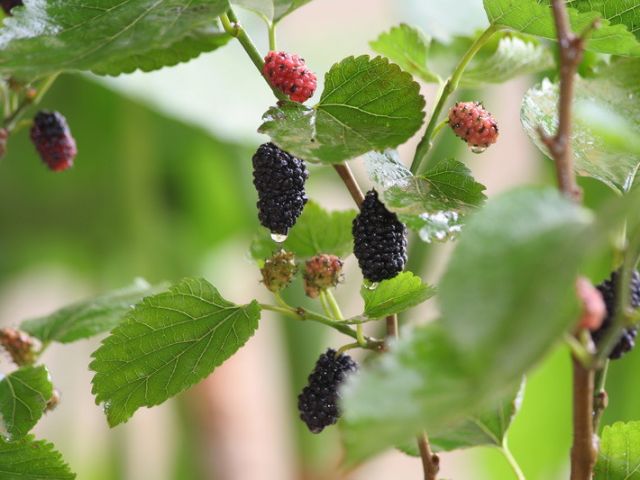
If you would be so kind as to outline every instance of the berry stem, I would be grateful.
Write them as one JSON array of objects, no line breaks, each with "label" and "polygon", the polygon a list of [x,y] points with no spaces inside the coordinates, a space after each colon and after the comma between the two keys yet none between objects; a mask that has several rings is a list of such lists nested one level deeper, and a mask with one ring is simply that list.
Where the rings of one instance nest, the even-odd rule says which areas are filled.
[{"label": "berry stem", "polygon": [[603,367],[595,372],[594,385],[595,383],[593,403],[594,404],[593,425],[593,431],[597,433],[602,414],[607,406],[608,400],[605,388],[607,375],[609,364],[608,358],[604,363]]},{"label": "berry stem", "polygon": [[331,318],[335,318],[335,317],[329,306],[326,296],[325,291],[321,289],[320,293],[319,298],[322,308],[325,313],[326,316]]},{"label": "berry stem", "polygon": [[500,28],[495,25],[490,25],[471,45],[440,90],[425,133],[418,146],[410,169],[412,173],[417,174],[422,170],[423,163],[426,168],[427,157],[432,145],[432,141],[435,134],[436,127],[439,123],[439,118],[446,102],[451,94],[456,90],[466,67],[476,54],[482,47]]},{"label": "berry stem", "polygon": [[3,123],[3,127],[9,132],[13,131],[24,113],[26,112],[31,105],[36,105],[40,102],[57,78],[58,74],[56,73],[45,78],[41,83],[37,89],[37,93],[35,97],[25,96],[19,104],[13,109],[11,113],[4,118]]},{"label": "berry stem", "polygon": [[[353,328],[343,323],[312,311],[307,310],[303,308],[295,308],[288,306],[281,306],[266,304],[260,304],[260,309],[276,312],[296,320],[306,321],[307,320],[323,324],[332,328],[348,336],[357,340],[357,333]],[[364,348],[378,351],[382,350],[384,343],[380,340],[374,339],[369,337],[365,337],[365,344],[360,346]]]},{"label": "berry stem", "polygon": [[270,51],[277,51],[276,30],[276,23],[274,22],[268,22],[269,43],[269,47]]},{"label": "berry stem", "polygon": [[357,182],[349,166],[345,162],[340,164],[332,164],[335,170],[341,178],[343,182],[347,188],[358,208],[359,208],[364,200],[364,195]]},{"label": "berry stem", "polygon": [[256,67],[271,89],[274,95],[280,100],[288,100],[284,94],[273,87],[265,76],[262,71],[264,64],[263,58],[257,49],[255,45],[247,33],[241,25],[231,7],[227,12],[227,13],[220,16],[220,20],[226,33],[236,38],[240,43],[249,57]]},{"label": "berry stem", "polygon": [[333,316],[336,320],[343,321],[344,317],[342,313],[339,305],[335,297],[331,291],[327,289],[328,290],[324,290],[326,300],[331,311]]}]

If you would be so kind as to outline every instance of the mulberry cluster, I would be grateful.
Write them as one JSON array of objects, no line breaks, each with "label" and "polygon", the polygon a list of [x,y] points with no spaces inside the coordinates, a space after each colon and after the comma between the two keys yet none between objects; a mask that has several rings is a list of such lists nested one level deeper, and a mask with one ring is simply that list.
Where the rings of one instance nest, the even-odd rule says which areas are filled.
[{"label": "mulberry cluster", "polygon": [[41,111],[36,116],[30,133],[31,139],[42,159],[52,171],[63,171],[73,166],[73,162],[77,152],[76,143],[72,136],[66,120],[59,112],[51,112]]},{"label": "mulberry cluster", "polygon": [[273,255],[273,256],[266,260],[264,266],[261,270],[264,285],[272,292],[278,292],[287,287],[293,278],[297,270],[294,253],[282,249]]},{"label": "mulberry cluster", "polygon": [[359,214],[354,220],[352,230],[354,241],[354,253],[357,259],[364,278],[373,282],[377,282],[394,277],[402,271],[407,260],[407,250],[406,228],[404,224],[399,221],[397,215],[387,210],[383,203],[379,201],[377,192],[372,190],[367,193]]},{"label": "mulberry cluster", "polygon": [[269,81],[272,86],[278,89],[288,96],[293,101],[302,103],[309,99],[315,91],[317,84],[317,80],[315,74],[306,67],[304,60],[297,55],[284,52],[278,52],[270,51],[264,59],[263,73]]},{"label": "mulberry cluster", "polygon": [[23,1],[21,0],[0,0],[0,5],[3,10],[4,10],[5,14],[10,15],[11,11],[14,7],[23,5]]},{"label": "mulberry cluster", "polygon": [[477,102],[458,102],[449,110],[449,123],[455,134],[466,142],[469,146],[482,148],[486,148],[497,141],[498,135],[498,127],[496,122],[492,115],[487,111],[481,103]]},{"label": "mulberry cluster", "polygon": [[[601,293],[606,306],[606,315],[600,328],[592,333],[592,338],[597,346],[605,336],[607,331],[610,327],[616,314],[617,298],[617,284],[621,273],[617,271],[611,274],[610,278],[601,283],[597,288]],[[609,356],[610,359],[618,359],[624,354],[628,352],[634,347],[637,334],[637,326],[632,326],[624,330],[620,339],[611,352]],[[640,274],[634,270],[629,288],[630,288],[630,305],[635,309],[640,307]]]},{"label": "mulberry cluster", "polygon": [[259,199],[257,203],[260,223],[267,228],[274,234],[287,235],[289,229],[293,227],[308,200],[304,188],[308,173],[303,160],[297,158],[282,150],[272,143],[267,143],[260,146],[253,157],[253,180]]},{"label": "mulberry cluster", "polygon": [[10,327],[0,329],[0,346],[3,347],[17,366],[31,365],[36,359],[36,351],[40,346],[38,341],[24,332]]},{"label": "mulberry cluster", "polygon": [[334,287],[339,283],[342,277],[342,271],[343,263],[338,256],[327,254],[319,254],[308,260],[305,265],[304,278],[304,288],[306,295],[312,298],[317,298],[320,294],[320,292],[329,288]]},{"label": "mulberry cluster", "polygon": [[298,406],[301,418],[312,433],[320,433],[324,428],[337,422],[340,414],[337,403],[339,396],[338,390],[349,375],[357,371],[357,364],[346,354],[337,354],[334,349],[329,349],[320,356],[308,379],[308,383],[298,398]]}]

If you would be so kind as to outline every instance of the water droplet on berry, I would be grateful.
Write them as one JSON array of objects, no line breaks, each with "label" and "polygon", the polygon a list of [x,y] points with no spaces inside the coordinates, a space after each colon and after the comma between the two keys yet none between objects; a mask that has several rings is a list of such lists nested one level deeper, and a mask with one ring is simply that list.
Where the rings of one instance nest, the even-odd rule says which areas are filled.
[{"label": "water droplet on berry", "polygon": [[365,288],[369,290],[374,290],[378,287],[379,283],[378,282],[374,282],[366,281],[365,279],[364,286]]},{"label": "water droplet on berry", "polygon": [[274,242],[280,243],[284,242],[287,238],[287,235],[285,234],[271,233],[271,237]]},{"label": "water droplet on berry", "polygon": [[470,149],[472,153],[479,154],[483,153],[486,149],[486,147],[480,146],[474,146],[476,145],[472,146],[471,145]]}]

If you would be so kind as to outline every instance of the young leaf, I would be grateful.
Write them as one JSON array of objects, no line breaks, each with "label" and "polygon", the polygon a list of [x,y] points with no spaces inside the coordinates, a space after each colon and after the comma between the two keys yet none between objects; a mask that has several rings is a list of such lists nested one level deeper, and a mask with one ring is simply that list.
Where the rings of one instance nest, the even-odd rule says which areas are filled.
[{"label": "young leaf", "polygon": [[418,232],[422,240],[429,242],[435,240],[442,241],[448,239],[460,232],[463,216],[467,213],[483,203],[486,198],[483,192],[485,187],[474,180],[468,168],[460,162],[451,159],[441,161],[432,168],[420,176],[403,179],[385,191],[384,198],[387,208],[398,213],[400,219],[410,228]]},{"label": "young leaf", "polygon": [[[434,451],[450,451],[478,446],[489,446],[502,447],[511,423],[520,409],[524,392],[525,381],[519,385],[490,407],[479,413],[471,415],[459,424],[429,436],[430,445]],[[415,440],[398,447],[404,452],[413,456],[420,456]]]},{"label": "young leaf", "polygon": [[[633,18],[635,14],[631,12],[635,8],[628,8],[629,12],[626,16],[619,13],[624,8],[622,0],[615,0],[611,2],[596,2],[585,0],[575,0],[567,3],[573,7],[579,6],[580,12],[570,7],[568,10],[573,31],[581,32],[588,28],[594,21],[599,19],[601,23],[600,27],[592,32],[586,45],[587,49],[597,52],[628,56],[640,56],[640,44],[631,32],[637,29],[637,21]],[[518,31],[555,40],[556,34],[551,10],[548,2],[540,2],[536,0],[484,0],[484,7],[490,22],[495,26],[512,28]],[[605,3],[611,3],[616,5],[605,5]]]},{"label": "young leaf", "polygon": [[261,260],[270,257],[273,252],[281,247],[292,252],[299,258],[308,258],[320,253],[327,253],[343,257],[347,256],[352,252],[353,244],[351,232],[352,222],[357,212],[353,210],[335,211],[329,212],[313,201],[309,200],[295,226],[291,229],[287,238],[283,244],[277,244],[270,237],[266,229],[252,242],[251,253],[254,259]]},{"label": "young leaf", "polygon": [[374,151],[367,153],[364,157],[364,162],[369,179],[375,184],[383,190],[398,184],[402,184],[407,179],[411,178],[413,175],[408,168],[406,168],[399,158],[398,150],[388,149],[383,152]]},{"label": "young leaf", "polygon": [[62,308],[49,315],[24,321],[19,328],[44,342],[56,341],[63,343],[68,343],[108,331],[115,327],[129,310],[144,297],[165,289],[165,285],[153,287],[142,279],[137,279],[133,285],[88,300],[75,303]]},{"label": "young leaf", "polygon": [[[640,135],[640,85],[637,80],[640,75],[640,59],[622,59],[600,70],[594,78],[576,78],[575,87],[575,97],[577,102],[597,102],[601,107],[616,113],[625,119],[629,129],[635,132],[632,138]],[[577,122],[573,131],[571,139],[576,173],[598,179],[612,188],[621,192],[629,191],[640,164],[640,155],[621,151],[606,144],[606,139],[600,138],[588,124]],[[530,89],[524,97],[521,112],[522,125],[531,139],[542,152],[546,153],[546,148],[541,140],[537,129],[540,125],[547,133],[556,131],[557,118],[558,84],[545,79],[541,84]]]},{"label": "young leaf", "polygon": [[429,70],[427,63],[431,38],[424,35],[422,31],[415,27],[403,23],[398,26],[394,27],[388,32],[381,33],[376,40],[370,42],[371,48],[376,52],[388,58],[392,61],[398,64],[401,68],[426,82],[437,83],[441,81],[438,75]]},{"label": "young leaf", "polygon": [[361,289],[361,295],[365,303],[365,315],[371,318],[380,318],[404,311],[421,303],[432,297],[435,293],[435,288],[426,284],[417,276],[410,272],[403,272],[393,278],[380,282],[376,288],[372,290],[363,286]]},{"label": "young leaf", "polygon": [[506,32],[500,34],[500,39],[494,52],[489,56],[483,58],[479,57],[465,70],[460,82],[461,87],[473,88],[490,83],[501,83],[521,75],[526,75],[536,73],[551,68],[554,64],[553,56],[549,48],[532,37],[521,36]]},{"label": "young leaf", "polygon": [[[139,1],[104,0],[95,8],[87,8],[83,1],[75,0],[43,2],[26,2],[23,8],[17,9],[12,17],[6,19],[0,34],[0,74],[28,80],[61,71],[89,70],[105,74],[116,75],[138,68],[150,69],[174,64],[221,45],[220,32],[216,25],[216,17],[225,12],[228,7],[228,0],[143,0]],[[204,39],[214,37],[213,42]]]},{"label": "young leaf", "polygon": [[601,437],[598,458],[594,471],[594,480],[640,480],[640,422],[635,421],[626,423],[617,422],[612,425],[604,427]]},{"label": "young leaf", "polygon": [[365,55],[357,57],[348,57],[332,67],[325,77],[325,87],[318,104],[312,108],[293,102],[281,102],[280,106],[269,109],[263,117],[264,121],[259,131],[270,136],[275,143],[285,150],[308,161],[327,163],[338,163],[373,150],[379,150],[400,145],[410,138],[421,126],[424,115],[424,99],[419,92],[419,85],[396,65],[381,57],[372,58]]},{"label": "young leaf", "polygon": [[183,391],[204,378],[248,341],[258,327],[260,308],[256,301],[244,306],[239,306],[225,300],[213,286],[204,279],[185,279],[167,291],[144,299],[128,316],[126,320],[113,330],[94,354],[90,367],[95,373],[92,390],[96,397],[96,403],[103,404],[110,427],[127,421],[138,408],[154,406]]},{"label": "young leaf", "polygon": [[50,442],[34,440],[33,436],[28,436],[19,441],[9,442],[0,439],[0,470],[3,480],[72,480],[76,478],[62,458],[60,454]]},{"label": "young leaf", "polygon": [[36,424],[43,414],[47,403],[54,391],[46,367],[42,366],[35,367],[27,366],[15,371],[3,378],[0,382],[0,417],[3,434],[7,441],[19,440],[27,434]]},{"label": "young leaf", "polygon": [[270,20],[270,21],[277,22],[290,13],[311,1],[312,0],[231,0],[232,3],[254,11]]}]

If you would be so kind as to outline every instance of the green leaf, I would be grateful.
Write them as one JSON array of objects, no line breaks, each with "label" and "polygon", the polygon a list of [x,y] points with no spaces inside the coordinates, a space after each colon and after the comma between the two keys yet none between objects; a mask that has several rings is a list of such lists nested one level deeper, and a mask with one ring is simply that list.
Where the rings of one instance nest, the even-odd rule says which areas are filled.
[{"label": "green leaf", "polygon": [[232,3],[254,11],[264,16],[271,21],[277,22],[290,13],[310,2],[312,0],[231,0]]},{"label": "green leaf", "polygon": [[5,19],[0,35],[0,74],[28,80],[61,71],[87,70],[114,75],[140,68],[147,70],[177,63],[224,44],[215,18],[228,8],[228,0],[105,0],[93,8],[89,8],[80,0],[55,0],[44,2],[26,2],[24,8],[18,9],[12,17]]},{"label": "green leaf", "polygon": [[[597,102],[601,107],[617,114],[625,119],[632,138],[637,138],[640,133],[640,85],[637,80],[640,75],[640,59],[622,59],[598,71],[596,77],[585,79],[577,77],[575,83],[575,94],[576,102]],[[605,138],[601,138],[591,126],[579,121],[573,130],[571,139],[576,173],[598,179],[612,188],[621,192],[628,191],[640,165],[640,155],[621,151],[608,145]],[[535,144],[542,152],[547,153],[546,148],[540,139],[538,132],[539,125],[547,132],[554,132],[557,118],[558,84],[545,79],[541,84],[530,89],[524,97],[521,112],[521,119],[524,129]]]},{"label": "green leaf", "polygon": [[18,440],[24,437],[36,424],[43,414],[47,403],[53,393],[53,388],[46,367],[42,366],[35,367],[27,366],[15,371],[3,378],[0,382],[0,408],[1,424],[3,435],[8,441]]},{"label": "green leaf", "polygon": [[343,405],[345,438],[352,461],[361,460],[389,446],[400,444],[425,428],[433,437],[448,432],[468,418],[492,406],[510,391],[528,370],[540,361],[576,320],[578,311],[574,282],[580,268],[590,256],[607,248],[610,235],[619,227],[624,212],[637,211],[637,201],[616,203],[617,210],[607,210],[605,222],[596,222],[590,212],[574,204],[553,189],[527,189],[514,190],[491,199],[486,206],[472,215],[463,232],[438,289],[438,295],[442,319],[437,323],[418,328],[404,335],[389,353],[363,368],[345,388]]},{"label": "green leaf", "polygon": [[460,87],[475,88],[490,83],[502,83],[518,76],[533,74],[545,70],[554,66],[554,58],[549,48],[533,38],[514,34],[510,32],[500,33],[497,46],[490,56],[478,56],[465,70],[460,82]]},{"label": "green leaf", "polygon": [[640,41],[640,30],[638,26],[640,23],[640,9],[637,0],[567,0],[567,5],[582,13],[585,13],[594,11],[599,13],[603,18],[607,20],[613,25],[625,25]]},{"label": "green leaf", "polygon": [[260,308],[255,301],[243,307],[224,300],[213,286],[204,279],[185,279],[166,292],[145,298],[111,334],[93,355],[94,359],[90,367],[95,373],[92,390],[96,397],[96,403],[103,404],[110,427],[127,421],[138,408],[154,406],[183,391],[204,378],[248,341],[258,327]]},{"label": "green leaf", "polygon": [[19,441],[9,442],[0,439],[0,470],[3,480],[75,480],[76,475],[72,473],[60,454],[50,442],[34,440],[33,436],[28,436]]},{"label": "green leaf", "polygon": [[[591,33],[585,48],[597,52],[628,56],[640,56],[640,44],[638,40],[630,30],[637,30],[637,20],[634,24],[633,13],[623,16],[625,10],[634,10],[633,6],[629,8],[624,0],[611,0],[594,2],[586,0],[580,0],[576,2],[570,2],[572,7],[579,6],[581,11],[577,11],[573,8],[568,9],[572,27],[574,31],[581,32],[588,28],[595,20],[600,19],[601,23],[600,27]],[[484,7],[490,22],[495,26],[512,28],[518,31],[555,40],[556,34],[552,14],[548,0],[541,2],[537,0],[484,0]],[[621,23],[625,21],[630,23]]]},{"label": "green leaf", "polygon": [[[502,447],[511,423],[520,409],[524,392],[524,381],[493,405],[479,413],[471,415],[459,424],[429,437],[429,441],[433,451],[450,451],[484,445],[489,446]],[[420,456],[415,440],[400,447],[403,452],[413,456]]]},{"label": "green leaf", "polygon": [[617,422],[612,425],[604,427],[601,437],[598,458],[594,472],[594,480],[640,480],[640,422],[635,421],[626,423]]},{"label": "green leaf", "polygon": [[307,258],[322,253],[326,253],[344,257],[348,256],[352,252],[353,244],[351,231],[352,227],[352,222],[358,212],[354,210],[336,211],[329,212],[313,201],[309,200],[295,226],[291,229],[287,238],[281,245],[271,239],[265,228],[258,237],[253,240],[251,247],[251,252],[254,259],[261,260],[270,257],[272,253],[281,247],[292,252],[299,258]]},{"label": "green leaf", "polygon": [[391,279],[385,280],[379,283],[375,289],[370,289],[366,287],[361,287],[361,295],[365,303],[365,315],[371,318],[381,318],[390,315],[402,312],[423,302],[435,295],[435,288],[425,283],[417,276],[412,273],[407,271],[402,273]]},{"label": "green leaf", "polygon": [[486,197],[483,193],[485,187],[474,180],[468,168],[460,162],[450,159],[440,161],[431,169],[420,176],[401,179],[385,191],[384,200],[387,207],[398,214],[400,219],[410,228],[418,232],[422,240],[429,242],[434,240],[443,241],[451,238],[460,231],[464,215],[483,203]]},{"label": "green leaf", "polygon": [[408,73],[404,72],[396,65],[381,57],[372,58],[364,55],[357,57],[348,57],[332,67],[325,77],[325,86],[319,103],[312,108],[293,102],[281,102],[280,106],[269,109],[263,117],[264,121],[259,131],[268,135],[283,149],[310,162],[338,163],[368,152],[397,146],[405,142],[420,128],[424,115],[424,99],[419,92],[419,86]]},{"label": "green leaf", "polygon": [[108,331],[118,325],[130,308],[144,297],[165,289],[166,285],[153,287],[142,279],[137,279],[133,285],[87,300],[75,303],[60,309],[49,315],[24,321],[19,328],[44,342],[56,341],[63,343],[68,343]]},{"label": "green leaf", "polygon": [[404,166],[400,159],[398,151],[393,149],[388,149],[383,152],[374,151],[367,153],[364,157],[364,163],[370,180],[382,189],[386,189],[395,185],[402,184],[413,176],[409,169]]},{"label": "green leaf", "polygon": [[431,38],[425,35],[422,31],[415,27],[403,23],[398,26],[394,27],[388,32],[383,33],[374,41],[370,42],[371,48],[376,52],[388,58],[392,61],[398,64],[401,68],[426,82],[437,83],[441,81],[440,77],[429,70],[427,63]]}]

